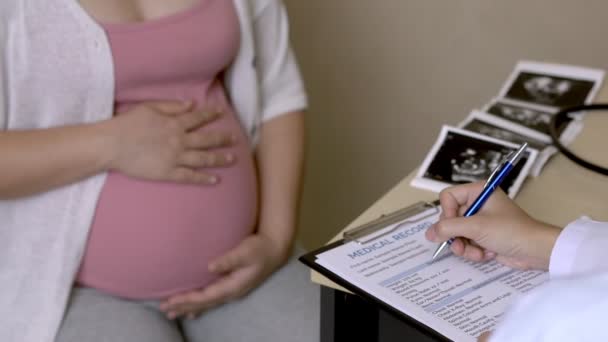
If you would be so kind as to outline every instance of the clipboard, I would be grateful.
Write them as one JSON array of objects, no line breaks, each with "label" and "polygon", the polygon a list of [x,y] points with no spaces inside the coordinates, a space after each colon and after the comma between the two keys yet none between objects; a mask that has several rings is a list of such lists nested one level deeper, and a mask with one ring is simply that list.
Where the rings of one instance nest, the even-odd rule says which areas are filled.
[{"label": "clipboard", "polygon": [[[318,272],[332,281],[371,303],[381,308],[409,326],[415,329],[427,337],[436,341],[451,341],[450,339],[431,328],[404,313],[388,303],[376,297],[315,262],[318,255],[347,243],[354,241],[362,245],[369,243],[384,236],[399,228],[397,227],[380,233],[380,231],[392,224],[403,221],[403,224],[410,224],[425,220],[430,216],[435,215],[439,210],[439,200],[432,202],[419,202],[391,213],[382,216],[367,223],[350,229],[343,233],[343,238],[306,254],[300,257],[299,261],[314,270]],[[431,215],[425,215],[412,220],[407,220],[432,209],[436,209]]]}]

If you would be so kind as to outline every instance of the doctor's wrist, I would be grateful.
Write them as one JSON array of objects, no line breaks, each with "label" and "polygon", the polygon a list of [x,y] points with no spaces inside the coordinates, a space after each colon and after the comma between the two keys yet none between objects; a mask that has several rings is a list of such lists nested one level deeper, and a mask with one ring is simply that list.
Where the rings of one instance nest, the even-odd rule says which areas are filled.
[{"label": "doctor's wrist", "polygon": [[530,256],[533,261],[533,265],[529,265],[534,269],[539,269],[548,271],[552,252],[561,231],[560,228],[537,220],[537,226],[531,241],[535,241],[531,247]]}]

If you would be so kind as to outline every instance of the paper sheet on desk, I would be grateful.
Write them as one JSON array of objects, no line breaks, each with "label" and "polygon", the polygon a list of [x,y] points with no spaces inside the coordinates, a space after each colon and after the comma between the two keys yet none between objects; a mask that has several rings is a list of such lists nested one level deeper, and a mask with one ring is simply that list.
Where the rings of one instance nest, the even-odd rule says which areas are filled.
[{"label": "paper sheet on desk", "polygon": [[316,262],[375,297],[454,341],[476,341],[477,336],[495,326],[511,301],[517,296],[529,291],[548,280],[548,273],[533,271],[518,271],[501,265],[494,261],[483,263],[472,263],[448,253],[433,263],[429,261],[437,245],[426,240],[423,232],[438,219],[439,213],[421,221],[411,224],[397,223],[382,230],[398,229],[363,244],[356,242],[350,242],[318,255]]}]

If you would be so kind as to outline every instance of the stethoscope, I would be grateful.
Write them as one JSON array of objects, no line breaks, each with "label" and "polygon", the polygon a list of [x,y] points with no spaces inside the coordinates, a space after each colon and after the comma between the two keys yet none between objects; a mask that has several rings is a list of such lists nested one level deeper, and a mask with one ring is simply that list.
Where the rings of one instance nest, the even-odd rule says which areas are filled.
[{"label": "stethoscope", "polygon": [[608,176],[608,168],[592,163],[578,156],[562,144],[559,139],[559,128],[563,125],[572,120],[572,113],[579,113],[587,111],[608,110],[608,104],[589,104],[566,108],[554,115],[549,126],[550,135],[553,143],[559,151],[565,155],[568,158],[579,165],[596,172]]}]

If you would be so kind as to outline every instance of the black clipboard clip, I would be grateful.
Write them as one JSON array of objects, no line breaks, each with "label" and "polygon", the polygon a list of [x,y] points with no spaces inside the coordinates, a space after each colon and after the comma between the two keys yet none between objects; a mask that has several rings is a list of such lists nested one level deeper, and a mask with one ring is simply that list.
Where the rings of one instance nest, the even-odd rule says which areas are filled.
[{"label": "black clipboard clip", "polygon": [[[349,242],[353,241],[361,244],[365,244],[387,235],[398,229],[403,225],[417,223],[439,213],[439,200],[432,202],[425,202],[421,201],[409,206],[388,214],[383,215],[376,219],[362,225],[348,230],[343,233],[343,238],[345,242]],[[373,234],[396,223],[401,223],[390,229],[377,235]],[[432,211],[426,215],[410,220],[405,219],[416,216],[430,210]],[[370,237],[367,239],[364,237]]]}]

